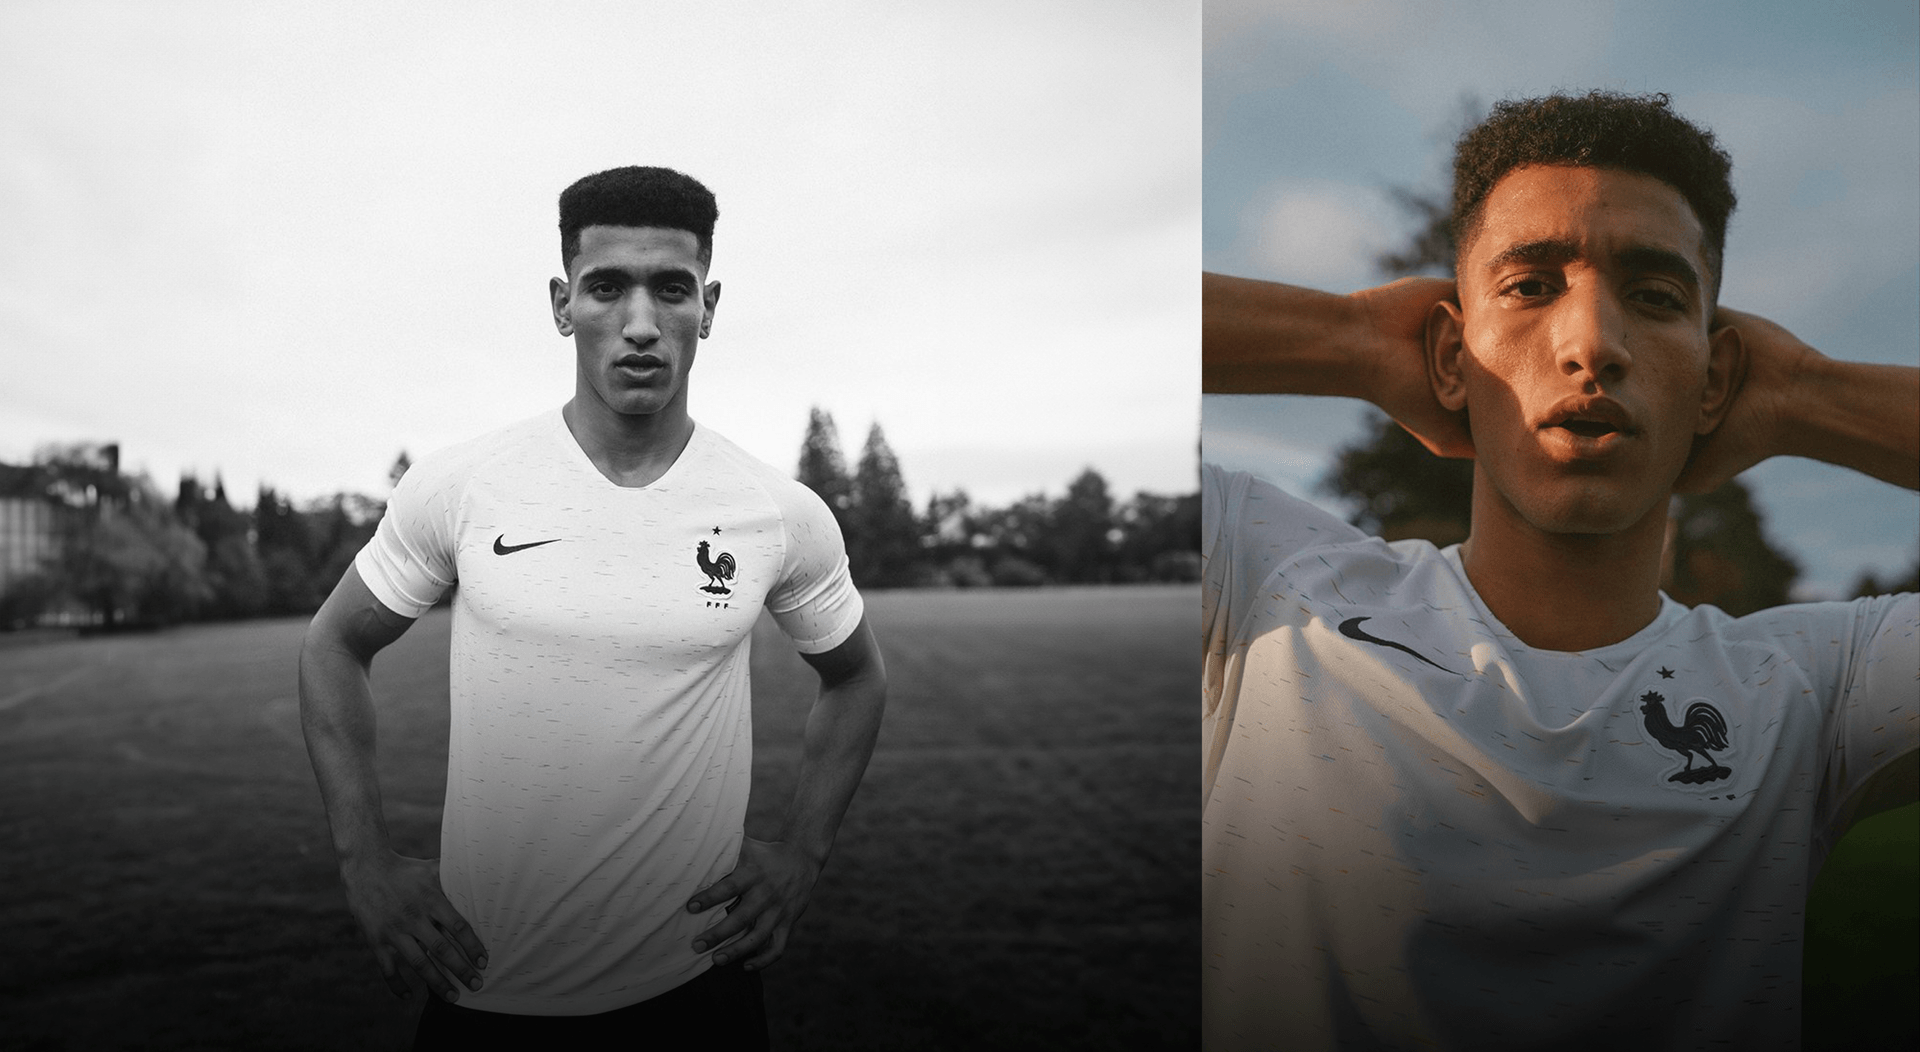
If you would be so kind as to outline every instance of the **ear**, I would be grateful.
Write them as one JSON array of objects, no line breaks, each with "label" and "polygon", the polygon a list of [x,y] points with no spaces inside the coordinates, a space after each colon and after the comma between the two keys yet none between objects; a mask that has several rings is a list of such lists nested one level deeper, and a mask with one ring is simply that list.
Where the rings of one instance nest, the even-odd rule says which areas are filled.
[{"label": "ear", "polygon": [[552,315],[557,330],[561,336],[572,336],[573,326],[570,315],[570,288],[565,280],[558,278],[551,278],[549,287]]},{"label": "ear", "polygon": [[1449,299],[1434,303],[1428,314],[1425,335],[1427,371],[1433,393],[1442,406],[1451,412],[1459,412],[1467,407],[1467,395],[1461,363],[1464,346],[1464,326],[1460,307]]},{"label": "ear", "polygon": [[700,330],[700,334],[703,339],[709,335],[722,290],[719,282],[715,281],[706,283],[702,290],[703,306],[703,315]]},{"label": "ear", "polygon": [[1699,420],[1696,427],[1696,434],[1706,435],[1716,429],[1724,419],[1744,382],[1748,360],[1738,328],[1728,324],[1709,332],[1709,355],[1707,375],[1701,398]]}]

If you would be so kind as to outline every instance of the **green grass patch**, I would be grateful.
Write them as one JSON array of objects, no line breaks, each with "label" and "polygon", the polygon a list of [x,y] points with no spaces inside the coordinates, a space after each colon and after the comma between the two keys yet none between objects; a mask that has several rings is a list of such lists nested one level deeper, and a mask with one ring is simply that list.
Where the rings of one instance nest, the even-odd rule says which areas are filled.
[{"label": "green grass patch", "polygon": [[1857,823],[1837,845],[1817,878],[1806,908],[1803,1045],[1810,1052],[1915,1049],[1920,1043],[1920,914],[1920,804],[1910,804]]}]

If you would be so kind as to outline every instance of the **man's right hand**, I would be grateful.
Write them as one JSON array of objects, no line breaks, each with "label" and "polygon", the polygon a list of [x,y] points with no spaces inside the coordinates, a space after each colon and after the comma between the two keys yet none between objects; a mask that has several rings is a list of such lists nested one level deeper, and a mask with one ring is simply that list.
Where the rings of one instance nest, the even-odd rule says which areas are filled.
[{"label": "man's right hand", "polygon": [[1447,278],[1404,278],[1389,284],[1352,293],[1351,298],[1359,304],[1369,326],[1366,389],[1363,397],[1377,405],[1432,452],[1443,457],[1471,458],[1473,450],[1464,412],[1448,411],[1435,397],[1428,368],[1427,333],[1435,313],[1443,302],[1456,302],[1456,282]]},{"label": "man's right hand", "polygon": [[1204,273],[1203,278],[1202,387],[1206,393],[1266,393],[1348,397],[1368,401],[1382,408],[1432,451],[1443,456],[1470,457],[1473,449],[1463,413],[1449,412],[1434,396],[1428,370],[1427,332],[1434,315],[1457,296],[1455,283],[1450,279],[1410,278],[1343,296],[1279,283]]},{"label": "man's right hand", "polygon": [[487,961],[485,949],[471,927],[446,898],[439,881],[439,860],[410,858],[390,852],[365,861],[342,862],[341,873],[349,907],[375,955],[388,986],[396,996],[406,997],[413,991],[409,973],[423,981],[434,996],[457,1002],[459,989],[480,990]]}]

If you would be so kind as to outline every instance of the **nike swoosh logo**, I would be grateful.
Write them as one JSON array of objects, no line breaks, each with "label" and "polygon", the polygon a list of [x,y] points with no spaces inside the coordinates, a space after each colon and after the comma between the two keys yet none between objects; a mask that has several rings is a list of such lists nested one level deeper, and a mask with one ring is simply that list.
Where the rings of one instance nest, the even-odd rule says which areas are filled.
[{"label": "nike swoosh logo", "polygon": [[496,555],[506,555],[547,544],[554,543],[561,538],[557,538],[511,546],[504,545],[504,533],[495,539],[493,550]]},{"label": "nike swoosh logo", "polygon": [[1403,644],[1373,636],[1358,627],[1362,622],[1370,620],[1370,616],[1361,616],[1348,619],[1338,626],[1340,632],[1347,637],[1360,641],[1399,650],[1439,670],[1459,675],[1441,666]]}]

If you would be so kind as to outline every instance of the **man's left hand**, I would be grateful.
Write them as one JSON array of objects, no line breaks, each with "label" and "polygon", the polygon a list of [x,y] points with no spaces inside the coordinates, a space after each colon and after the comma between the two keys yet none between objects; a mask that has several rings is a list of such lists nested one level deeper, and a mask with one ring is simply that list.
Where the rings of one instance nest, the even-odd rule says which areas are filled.
[{"label": "man's left hand", "polygon": [[1777,446],[1798,369],[1815,351],[1786,329],[1760,316],[1722,307],[1717,310],[1709,328],[1715,333],[1731,327],[1738,341],[1727,414],[1713,433],[1696,438],[1693,453],[1674,487],[1678,493],[1705,493],[1780,451]]},{"label": "man's left hand", "polygon": [[805,910],[821,866],[795,846],[781,841],[766,842],[744,837],[736,868],[721,880],[697,893],[688,903],[689,912],[699,913],[734,900],[724,920],[702,934],[692,945],[696,953],[718,948],[713,957],[717,966],[744,960],[747,971],[767,967],[782,956],[791,928]]}]

